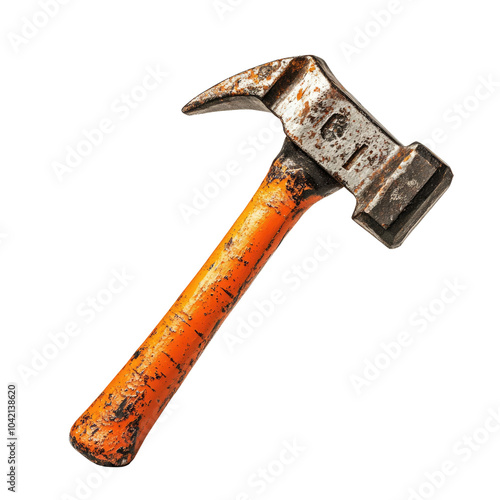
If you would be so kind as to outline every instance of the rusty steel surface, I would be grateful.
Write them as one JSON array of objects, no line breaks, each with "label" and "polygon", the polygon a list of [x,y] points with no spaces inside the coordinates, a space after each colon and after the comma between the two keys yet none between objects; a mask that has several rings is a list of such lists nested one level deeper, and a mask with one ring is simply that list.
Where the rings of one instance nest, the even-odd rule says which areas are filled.
[{"label": "rusty steel surface", "polygon": [[357,201],[353,219],[388,246],[392,248],[399,246],[448,187],[452,178],[451,169],[425,147],[417,143],[404,147],[381,126],[341,85],[322,59],[311,55],[274,61],[251,69],[229,78],[199,95],[184,107],[183,111],[188,114],[198,114],[220,110],[253,109],[273,112],[282,121],[285,134],[303,151],[355,196]]},{"label": "rusty steel surface", "polygon": [[340,85],[322,60],[308,56],[278,60],[252,69],[230,78],[199,95],[182,109],[187,115],[219,110],[252,109],[271,111],[282,120],[286,136],[283,148],[251,201],[202,268],[150,335],[106,388],[73,425],[70,434],[71,444],[91,461],[104,466],[123,466],[131,462],[151,428],[219,327],[289,231],[309,207],[324,197],[345,186],[358,200],[353,218],[366,229],[389,247],[398,246],[448,187],[452,178],[451,170],[425,147],[417,143],[407,147],[401,145]]}]

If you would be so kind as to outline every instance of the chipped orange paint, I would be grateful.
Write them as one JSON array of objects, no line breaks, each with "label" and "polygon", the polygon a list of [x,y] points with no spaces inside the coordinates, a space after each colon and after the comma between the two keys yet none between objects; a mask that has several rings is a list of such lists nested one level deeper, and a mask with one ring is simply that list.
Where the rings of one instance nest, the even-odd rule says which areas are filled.
[{"label": "chipped orange paint", "polygon": [[162,320],[119,373],[75,423],[71,430],[70,437],[72,445],[94,463],[109,466],[123,466],[131,462],[149,431],[219,327],[285,236],[307,209],[321,197],[297,170],[289,171],[277,158],[267,177],[241,215],[208,260]]}]

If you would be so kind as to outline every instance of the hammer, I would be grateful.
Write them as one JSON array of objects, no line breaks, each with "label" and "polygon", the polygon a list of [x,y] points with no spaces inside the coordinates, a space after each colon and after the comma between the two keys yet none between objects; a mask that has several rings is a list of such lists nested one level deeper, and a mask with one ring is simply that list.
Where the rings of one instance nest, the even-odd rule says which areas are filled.
[{"label": "hammer", "polygon": [[308,208],[321,199],[344,187],[356,197],[353,219],[389,248],[397,248],[448,188],[453,176],[449,167],[428,149],[419,143],[404,147],[378,123],[340,84],[322,59],[312,55],[278,60],[254,68],[225,80],[189,102],[182,111],[189,115],[221,110],[251,109],[269,111],[281,119],[286,136],[283,147],[251,201],[201,269],[150,335],[111,382],[74,424],[70,433],[70,441],[77,450],[94,463],[106,466],[124,466],[132,461],[151,428],[217,330],[286,235]]}]

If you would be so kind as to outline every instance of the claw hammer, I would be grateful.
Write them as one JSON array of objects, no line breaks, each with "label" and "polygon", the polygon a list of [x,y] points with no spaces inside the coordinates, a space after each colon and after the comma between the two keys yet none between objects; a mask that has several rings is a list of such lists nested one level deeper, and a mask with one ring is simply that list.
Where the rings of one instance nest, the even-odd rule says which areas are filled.
[{"label": "claw hammer", "polygon": [[94,463],[106,466],[124,466],[132,461],[149,431],[217,330],[286,235],[308,208],[321,199],[344,187],[356,197],[353,219],[389,248],[398,247],[450,185],[453,175],[449,167],[428,149],[419,143],[404,147],[382,127],[340,84],[322,59],[311,55],[272,61],[227,79],[196,97],[182,109],[188,115],[221,110],[250,109],[269,111],[281,119],[286,136],[283,147],[251,201],[201,269],[157,326],[122,369],[71,428],[70,441],[77,450]]}]

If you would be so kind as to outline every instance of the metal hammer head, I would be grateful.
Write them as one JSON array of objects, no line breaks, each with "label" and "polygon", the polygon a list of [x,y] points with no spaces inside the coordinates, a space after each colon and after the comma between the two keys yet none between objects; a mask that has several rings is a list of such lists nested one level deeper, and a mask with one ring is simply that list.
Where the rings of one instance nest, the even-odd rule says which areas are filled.
[{"label": "metal hammer head", "polygon": [[353,219],[390,248],[398,247],[450,185],[453,175],[449,167],[423,145],[417,143],[404,147],[377,122],[339,83],[323,60],[312,55],[278,60],[254,68],[227,79],[196,97],[183,108],[185,114],[198,114],[221,110],[252,109],[270,111],[281,119],[286,134],[290,140],[357,198]]}]

